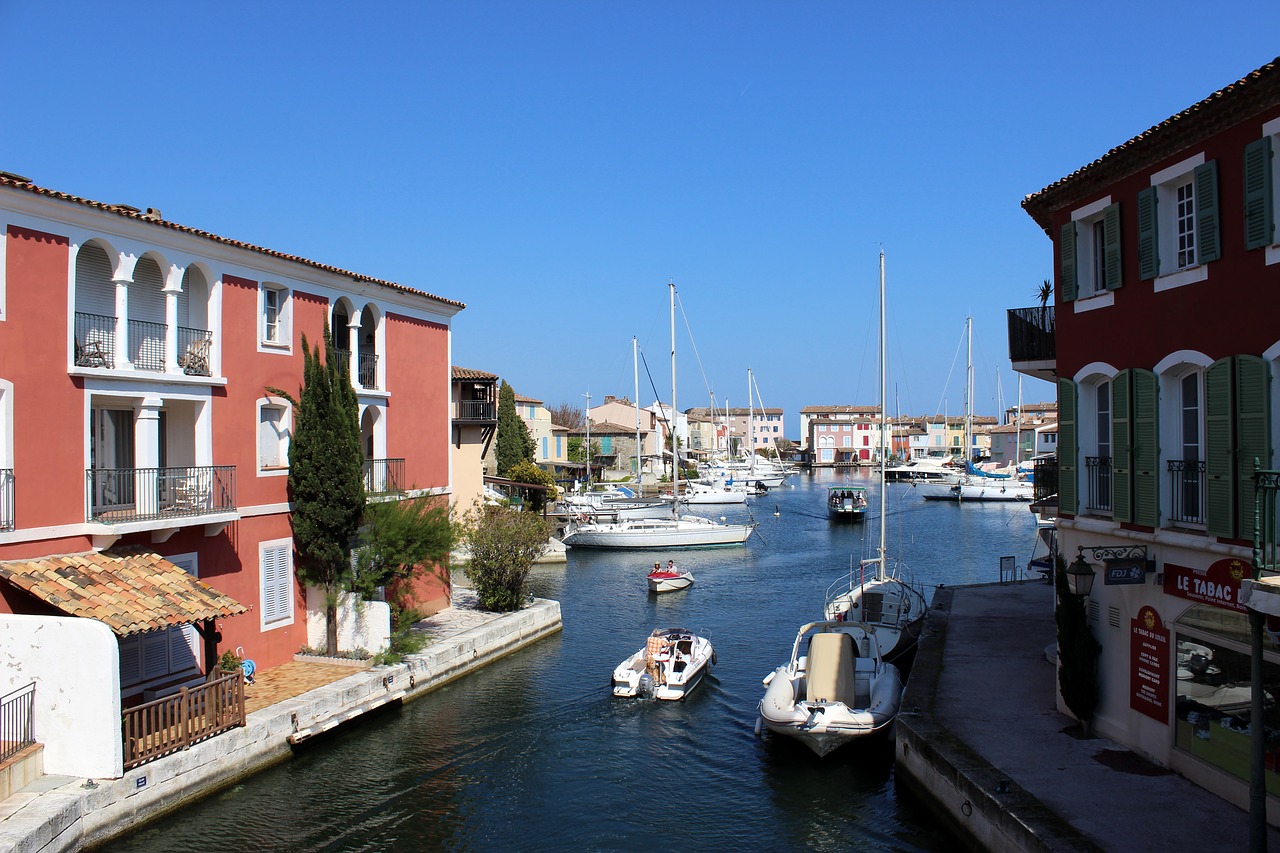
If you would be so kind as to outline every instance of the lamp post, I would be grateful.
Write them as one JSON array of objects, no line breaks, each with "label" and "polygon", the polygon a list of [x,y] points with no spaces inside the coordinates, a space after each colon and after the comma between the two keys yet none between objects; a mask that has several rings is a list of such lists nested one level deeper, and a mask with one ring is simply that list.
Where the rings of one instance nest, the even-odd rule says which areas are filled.
[{"label": "lamp post", "polygon": [[1069,591],[1072,595],[1081,598],[1088,597],[1091,592],[1096,573],[1088,562],[1083,558],[1083,548],[1079,548],[1077,557],[1067,568],[1065,572]]}]

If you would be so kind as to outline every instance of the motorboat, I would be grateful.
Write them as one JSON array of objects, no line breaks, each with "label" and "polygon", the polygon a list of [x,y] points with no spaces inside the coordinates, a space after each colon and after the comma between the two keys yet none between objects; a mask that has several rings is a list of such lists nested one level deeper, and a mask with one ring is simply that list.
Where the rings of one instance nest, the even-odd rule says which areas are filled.
[{"label": "motorboat", "polygon": [[647,576],[649,590],[654,593],[672,592],[686,589],[694,583],[694,577],[690,571],[680,569],[670,561],[667,567],[663,568],[657,562]]},{"label": "motorboat", "polygon": [[866,488],[861,486],[840,485],[828,487],[827,508],[829,519],[836,521],[857,521],[865,519],[868,508],[868,503],[866,495]]},{"label": "motorboat", "polygon": [[[885,460],[887,453],[882,432],[879,472],[879,541],[875,558],[862,560],[855,569],[852,565],[847,576],[833,583],[826,592],[823,619],[853,621],[872,626],[878,632],[880,648],[886,662],[906,661],[915,648],[923,626],[927,608],[923,591],[905,580],[905,571],[899,562],[891,562],[887,552],[887,497]],[[880,404],[883,411],[887,382],[885,340],[884,257],[882,252],[880,260]]]},{"label": "motorboat", "polygon": [[900,481],[942,480],[954,477],[957,472],[942,461],[928,458],[917,458],[885,469],[886,480],[891,482]]},{"label": "motorboat", "polygon": [[736,545],[744,543],[755,528],[754,524],[723,524],[704,518],[686,515],[677,518],[628,520],[611,523],[571,523],[562,539],[565,546],[574,547],[643,549]]},{"label": "motorboat", "polygon": [[955,483],[940,481],[918,481],[913,483],[914,488],[919,491],[925,500],[961,502],[994,502],[1031,501],[1034,497],[1034,485],[1030,482],[1013,479],[996,479],[964,475]]},{"label": "motorboat", "polygon": [[716,656],[710,640],[687,629],[674,627],[654,629],[642,648],[622,662],[615,670],[612,677],[612,689],[614,697],[677,700],[685,698],[696,686],[716,662]]},{"label": "motorboat", "polygon": [[694,482],[688,484],[680,496],[679,503],[690,505],[706,505],[739,504],[746,503],[748,493],[745,485],[734,482],[728,482],[717,484]]},{"label": "motorboat", "polygon": [[671,501],[658,498],[643,498],[627,486],[614,486],[606,490],[564,495],[559,502],[558,509],[579,521],[590,521],[606,522],[645,518],[670,517],[672,509]]},{"label": "motorboat", "polygon": [[757,735],[767,728],[770,732],[799,740],[821,757],[850,742],[887,732],[900,710],[904,685],[898,668],[882,659],[875,626],[853,621],[822,621],[804,624],[797,633],[789,662],[773,671],[763,681],[766,690],[758,708]]}]

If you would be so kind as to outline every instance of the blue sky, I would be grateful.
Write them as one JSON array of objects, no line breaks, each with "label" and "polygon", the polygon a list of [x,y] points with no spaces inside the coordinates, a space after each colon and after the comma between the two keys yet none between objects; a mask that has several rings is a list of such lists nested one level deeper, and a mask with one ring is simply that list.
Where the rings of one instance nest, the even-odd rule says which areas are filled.
[{"label": "blue sky", "polygon": [[[963,318],[974,315],[975,409],[995,414],[998,372],[1006,405],[1015,403],[1018,383],[1007,362],[1005,308],[1033,306],[1038,283],[1052,275],[1051,243],[1020,208],[1020,200],[1280,54],[1280,4],[1158,2],[965,4],[772,2],[94,3],[0,1],[1,67],[9,114],[0,135],[0,168],[85,198],[159,208],[172,221],[398,282],[468,304],[454,325],[454,363],[503,375],[520,393],[555,403],[633,394],[631,338],[638,335],[661,397],[669,400],[667,282],[674,279],[693,339],[680,326],[679,405],[745,404],[750,367],[766,405],[785,408],[787,434],[798,438],[798,410],[812,404],[874,404],[877,256],[887,252],[891,391],[904,414],[964,409]],[[1051,385],[1025,380],[1025,401],[1053,399]]]}]

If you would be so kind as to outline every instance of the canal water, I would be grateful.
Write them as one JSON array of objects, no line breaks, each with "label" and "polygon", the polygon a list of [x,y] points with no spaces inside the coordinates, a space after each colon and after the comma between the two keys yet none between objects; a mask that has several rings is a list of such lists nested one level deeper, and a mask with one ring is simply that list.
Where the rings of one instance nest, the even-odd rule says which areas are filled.
[{"label": "canal water", "polygon": [[[710,515],[736,519],[751,514],[761,526],[745,547],[673,552],[570,551],[567,565],[536,566],[529,579],[534,595],[561,601],[564,631],[430,694],[301,748],[293,759],[156,823],[105,849],[114,851],[649,850],[951,850],[956,845],[917,802],[894,789],[891,744],[854,744],[819,760],[797,742],[752,734],[764,676],[787,660],[798,625],[820,617],[825,590],[876,545],[878,489],[867,472],[794,474],[787,485],[740,507],[704,507]],[[997,581],[1000,556],[1013,555],[1024,566],[1033,546],[1034,518],[1025,505],[925,503],[909,484],[888,484],[888,551],[903,558],[930,599],[936,586]],[[614,700],[609,689],[610,672],[656,627],[679,625],[710,634],[719,664],[685,702]],[[869,485],[873,515],[863,525],[835,525],[824,514],[826,486],[849,479]],[[646,566],[672,558],[693,571],[697,583],[686,591],[651,597],[645,585]]]}]

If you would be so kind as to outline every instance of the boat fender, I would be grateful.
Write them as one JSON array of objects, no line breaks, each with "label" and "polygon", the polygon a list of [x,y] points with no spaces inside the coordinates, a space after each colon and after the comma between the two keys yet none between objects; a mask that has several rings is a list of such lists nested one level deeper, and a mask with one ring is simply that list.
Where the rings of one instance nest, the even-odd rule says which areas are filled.
[{"label": "boat fender", "polygon": [[718,661],[718,657],[715,651],[713,651],[711,656],[710,661],[712,665],[716,665]]},{"label": "boat fender", "polygon": [[762,735],[763,723],[763,717],[758,715],[754,727],[754,736],[758,739],[760,739]]}]

